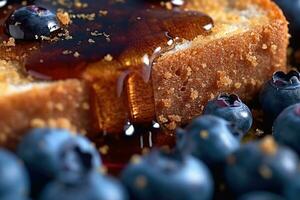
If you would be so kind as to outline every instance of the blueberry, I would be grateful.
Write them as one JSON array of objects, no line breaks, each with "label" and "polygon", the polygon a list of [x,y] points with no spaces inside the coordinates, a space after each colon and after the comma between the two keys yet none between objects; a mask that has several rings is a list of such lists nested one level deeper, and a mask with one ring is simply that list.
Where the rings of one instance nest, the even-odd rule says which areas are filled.
[{"label": "blueberry", "polygon": [[69,131],[61,129],[54,129],[46,128],[44,129],[35,129],[28,133],[21,142],[18,147],[18,154],[24,161],[29,170],[31,179],[33,183],[34,191],[39,191],[41,187],[52,179],[57,178],[67,182],[75,182],[87,173],[100,169],[101,163],[98,152],[90,142],[83,136],[71,134]]},{"label": "blueberry", "polygon": [[134,159],[125,169],[122,174],[122,182],[124,183],[131,195],[132,199],[139,200],[151,200],[155,199],[174,200],[206,200],[211,199],[213,191],[213,180],[207,168],[202,162],[191,156],[177,153],[168,153],[156,150],[155,150],[141,158]]},{"label": "blueberry", "polygon": [[295,104],[285,109],[278,117],[274,122],[273,131],[274,138],[280,143],[284,144],[288,146],[294,150],[300,155],[300,126],[299,127],[300,119],[300,104]]},{"label": "blueberry", "polygon": [[296,71],[293,70],[286,74],[281,71],[274,73],[272,79],[267,82],[264,86],[261,92],[260,97],[260,102],[262,109],[267,117],[267,119],[271,124],[275,120],[278,115],[287,107],[296,103],[300,102],[300,74]]},{"label": "blueberry", "polygon": [[212,166],[222,164],[231,153],[239,148],[240,144],[238,139],[233,135],[231,128],[228,122],[221,118],[211,115],[204,115],[197,118],[190,123],[182,133],[178,133],[177,144],[178,149],[183,152],[190,153],[194,156],[205,162],[207,165]]},{"label": "blueberry", "polygon": [[73,141],[66,142],[60,149],[61,163],[62,170],[60,172],[59,177],[62,181],[71,182],[76,182],[88,173],[99,170],[101,166],[101,162],[99,153],[90,141],[86,138],[79,135],[72,139]]},{"label": "blueberry", "polygon": [[43,36],[48,37],[54,32],[61,28],[58,20],[56,16],[50,11],[44,8],[33,5],[29,6],[23,7],[14,11],[11,15],[6,22],[6,28],[9,35],[14,38],[17,39],[33,40],[41,38]]},{"label": "blueberry", "polygon": [[30,188],[28,175],[23,164],[16,156],[9,152],[3,149],[0,149],[0,199],[2,199],[6,196],[16,195],[17,196],[21,198],[26,196],[29,191],[29,187]]},{"label": "blueberry", "polygon": [[257,141],[246,144],[229,156],[227,160],[227,165],[225,169],[225,175],[228,185],[235,194],[243,194],[249,192],[263,190],[279,193],[282,192],[283,188],[290,180],[294,176],[298,173],[298,169],[299,161],[297,155],[291,150],[289,148],[278,145],[271,136],[268,136],[261,141]]},{"label": "blueberry", "polygon": [[252,125],[253,119],[250,109],[243,103],[237,95],[233,94],[220,94],[219,96],[214,99],[210,101],[209,101],[204,110],[204,114],[208,114],[217,116],[222,118],[232,123],[240,130],[244,133],[248,132]]},{"label": "blueberry", "polygon": [[252,192],[244,195],[239,198],[238,200],[284,200],[284,198],[276,194],[268,192],[260,191],[255,191],[257,192]]},{"label": "blueberry", "polygon": [[56,181],[51,183],[45,187],[40,196],[39,200],[124,200],[128,199],[127,197],[127,193],[119,182],[112,178],[103,176],[97,173],[91,173],[75,183],[69,184],[63,183]]},{"label": "blueberry", "polygon": [[284,194],[287,200],[299,200],[300,192],[300,174],[299,174],[293,178],[290,182],[290,183],[286,185],[284,192]]}]

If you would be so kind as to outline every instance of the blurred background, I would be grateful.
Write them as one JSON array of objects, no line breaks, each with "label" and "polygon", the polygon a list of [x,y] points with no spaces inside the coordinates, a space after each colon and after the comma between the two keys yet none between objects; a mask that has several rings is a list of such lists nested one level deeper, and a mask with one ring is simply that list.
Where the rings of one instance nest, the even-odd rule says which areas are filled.
[{"label": "blurred background", "polygon": [[282,9],[283,10],[285,15],[290,23],[289,28],[291,36],[290,41],[289,57],[290,65],[291,65],[300,69],[300,15],[300,0],[274,0]]}]

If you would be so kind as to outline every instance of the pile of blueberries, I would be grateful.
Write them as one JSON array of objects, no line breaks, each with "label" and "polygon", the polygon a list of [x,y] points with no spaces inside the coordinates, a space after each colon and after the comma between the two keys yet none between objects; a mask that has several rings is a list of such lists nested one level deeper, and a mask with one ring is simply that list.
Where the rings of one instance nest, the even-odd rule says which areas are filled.
[{"label": "pile of blueberries", "polygon": [[276,72],[264,86],[260,95],[260,104],[265,115],[273,125],[273,135],[266,136],[262,139],[243,143],[243,138],[249,131],[252,125],[253,119],[250,109],[234,94],[222,94],[207,103],[203,115],[195,119],[183,129],[177,129],[177,145],[171,150],[154,149],[149,153],[142,156],[133,156],[131,161],[121,174],[120,181],[101,172],[102,166],[100,155],[95,147],[86,137],[61,129],[45,128],[31,130],[23,139],[17,147],[16,155],[0,148],[0,200],[7,200],[125,200],[129,199],[138,200],[195,200],[226,199],[251,200],[298,200],[300,195],[300,164],[299,159],[300,149],[300,75],[296,70],[288,73]]},{"label": "pile of blueberries", "polygon": [[83,136],[71,134],[68,130],[44,128],[45,129],[35,129],[28,133],[18,146],[17,152],[16,156],[4,149],[0,149],[0,200],[29,200],[30,195],[32,199],[49,200],[112,200],[128,199],[125,191],[118,181],[110,177],[100,174],[101,164],[101,160],[97,150],[88,139]]}]

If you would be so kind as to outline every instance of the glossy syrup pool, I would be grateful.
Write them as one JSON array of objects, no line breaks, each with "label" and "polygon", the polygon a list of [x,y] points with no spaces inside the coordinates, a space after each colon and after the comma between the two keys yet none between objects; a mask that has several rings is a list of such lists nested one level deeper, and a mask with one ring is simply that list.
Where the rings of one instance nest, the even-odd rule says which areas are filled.
[{"label": "glossy syrup pool", "polygon": [[98,145],[99,151],[106,167],[110,174],[118,175],[128,162],[133,155],[139,155],[148,152],[152,147],[166,148],[168,149],[175,145],[175,136],[171,134],[168,134],[163,130],[157,127],[150,125],[141,124],[139,125],[134,125],[134,130],[132,134],[113,135],[109,134],[99,137],[93,139]]},{"label": "glossy syrup pool", "polygon": [[[151,65],[160,54],[173,48],[176,41],[190,40],[199,35],[209,35],[214,24],[212,18],[205,14],[197,11],[185,11],[185,3],[180,0],[171,1],[139,0],[83,0],[79,1],[57,0],[35,0],[34,4],[48,9],[54,13],[59,9],[68,12],[71,17],[72,23],[52,37],[51,41],[47,40],[39,41],[16,41],[16,46],[8,50],[23,60],[26,70],[32,75],[38,78],[54,80],[72,78],[80,78],[88,65],[104,59],[114,61],[112,65],[125,73],[132,70],[141,74],[146,82],[151,77]],[[113,163],[112,158],[119,157],[122,164],[132,153],[139,153],[144,147],[161,146],[166,143],[173,143],[173,139],[157,130],[153,131],[153,135],[149,136],[150,130],[147,126],[143,125],[136,129],[134,135],[129,137],[124,134],[113,136],[108,135],[99,139],[99,143],[102,148],[109,146],[109,154],[104,155],[105,163]],[[5,21],[14,10],[22,6],[20,3],[13,3],[0,10],[0,37],[5,41],[9,38],[5,30]],[[148,145],[142,144],[146,136]],[[149,144],[149,137],[153,138],[153,144]],[[107,164],[116,166],[120,164]]]},{"label": "glossy syrup pool", "polygon": [[[77,1],[61,1],[37,0],[33,3],[38,6],[44,7],[56,13],[57,9],[62,9],[70,14],[73,23],[67,27],[68,32],[68,37],[62,36],[56,41],[45,41],[33,44],[39,49],[36,51],[30,51],[26,57],[25,61],[26,69],[46,75],[52,79],[58,79],[78,77],[88,64],[94,62],[98,61],[109,55],[120,63],[122,67],[129,61],[138,65],[143,55],[152,53],[158,46],[167,46],[167,43],[170,38],[167,34],[172,37],[177,37],[189,40],[200,34],[204,35],[209,33],[213,25],[212,19],[208,16],[200,12],[192,11],[184,11],[182,7],[175,5],[168,9],[158,1],[124,0],[125,1],[107,0],[86,0],[76,4]],[[27,48],[28,42],[22,42],[17,45],[17,48]],[[125,65],[125,68],[138,67]],[[17,4],[11,4],[15,7],[21,7]]]}]

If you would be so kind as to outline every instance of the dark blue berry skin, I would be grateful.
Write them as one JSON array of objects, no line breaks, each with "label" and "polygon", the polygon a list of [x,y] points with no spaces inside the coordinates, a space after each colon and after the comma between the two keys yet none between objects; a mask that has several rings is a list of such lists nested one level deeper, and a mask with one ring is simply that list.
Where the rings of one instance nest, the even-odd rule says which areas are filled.
[{"label": "dark blue berry skin", "polygon": [[1,197],[1,200],[30,200],[30,199],[24,196],[13,195],[9,195],[7,196]]},{"label": "dark blue berry skin", "polygon": [[151,200],[155,199],[174,200],[207,200],[211,199],[213,191],[213,181],[209,171],[205,165],[200,161],[193,157],[188,155],[181,155],[177,153],[169,153],[154,151],[149,154],[129,164],[122,173],[121,180],[127,188],[131,196],[131,199],[140,200]]},{"label": "dark blue berry skin", "polygon": [[110,177],[106,177],[101,175],[97,173],[92,173],[82,178],[80,181],[72,184],[66,184],[59,182],[53,182],[46,186],[42,192],[40,196],[39,200],[127,200],[128,196],[125,190],[120,183],[116,180]]},{"label": "dark blue berry skin", "polygon": [[227,161],[227,165],[225,169],[225,177],[228,185],[234,193],[239,195],[254,191],[268,191],[276,193],[281,193],[284,187],[290,180],[294,176],[298,173],[298,168],[299,162],[298,157],[295,152],[288,148],[283,146],[277,145],[272,137],[268,136],[268,137],[258,142],[252,142],[245,145],[228,157]]},{"label": "dark blue berry skin", "polygon": [[33,5],[29,6],[23,7],[18,9],[13,12],[6,22],[6,26],[7,32],[10,36],[16,39],[34,40],[39,39],[43,36],[49,37],[53,32],[57,31],[61,27],[55,14],[48,10],[44,8]]},{"label": "dark blue berry skin", "polygon": [[273,131],[274,138],[280,143],[288,146],[294,150],[300,155],[300,126],[299,127],[300,121],[300,104],[295,104],[285,109],[278,117],[274,122]]},{"label": "dark blue berry skin", "polygon": [[25,198],[28,193],[30,189],[29,177],[26,170],[24,165],[23,164],[16,156],[9,152],[3,149],[0,149],[0,199],[2,199],[6,196],[10,196],[13,195],[17,196],[21,198]]},{"label": "dark blue berry skin", "polygon": [[286,198],[286,200],[299,200],[300,194],[300,174],[299,174],[293,178],[289,183],[290,184],[287,184],[284,191],[284,195]]},{"label": "dark blue berry skin", "polygon": [[280,71],[275,73],[274,72],[272,79],[270,80],[264,85],[260,94],[260,103],[265,115],[267,120],[271,124],[276,118],[283,110],[289,106],[300,102],[300,74],[296,71],[291,71],[286,74]]},{"label": "dark blue berry skin", "polygon": [[249,108],[241,101],[237,95],[233,94],[220,94],[219,96],[214,99],[210,101],[209,101],[204,110],[204,114],[213,115],[220,117],[234,124],[236,127],[238,129],[245,134],[246,133],[248,132],[252,125],[253,121],[253,119],[252,114]]},{"label": "dark blue berry skin", "polygon": [[284,200],[284,198],[276,194],[268,192],[258,191],[256,192],[252,192],[244,195],[239,198],[238,200]]},{"label": "dark blue berry skin", "polygon": [[33,184],[33,192],[39,191],[42,186],[54,178],[61,179],[68,182],[75,182],[87,173],[94,170],[98,170],[102,164],[98,152],[90,142],[83,136],[71,134],[68,130],[58,129],[44,128],[46,129],[35,129],[28,133],[21,142],[18,147],[18,154],[24,161],[30,173],[30,177]]},{"label": "dark blue berry skin", "polygon": [[239,148],[240,144],[239,140],[235,137],[232,131],[231,127],[229,123],[223,119],[212,115],[204,115],[197,118],[190,123],[182,133],[177,132],[177,147],[180,151],[188,153],[198,158],[204,162],[211,167],[225,163],[226,157]]}]

